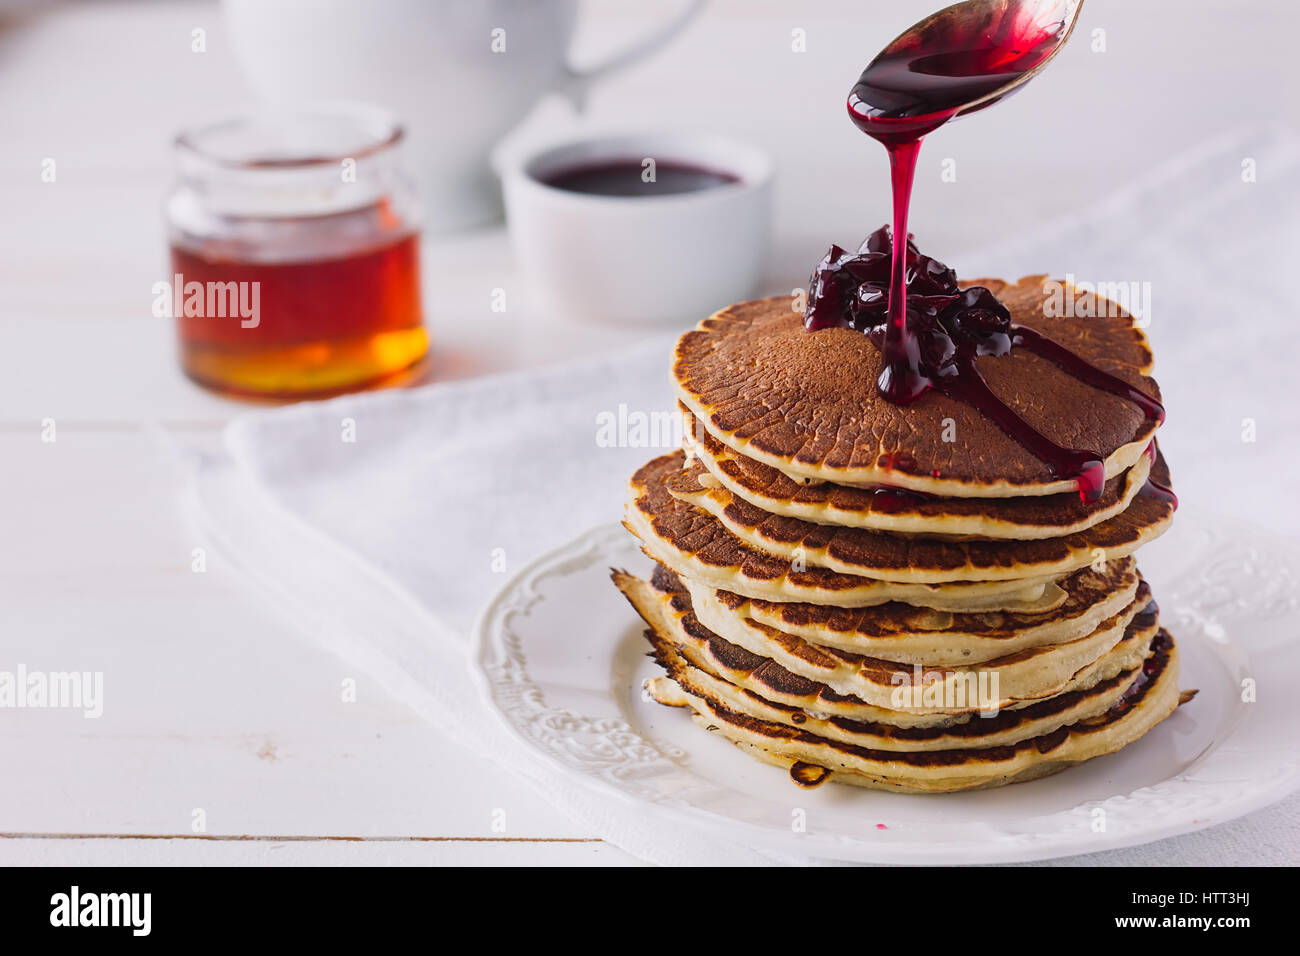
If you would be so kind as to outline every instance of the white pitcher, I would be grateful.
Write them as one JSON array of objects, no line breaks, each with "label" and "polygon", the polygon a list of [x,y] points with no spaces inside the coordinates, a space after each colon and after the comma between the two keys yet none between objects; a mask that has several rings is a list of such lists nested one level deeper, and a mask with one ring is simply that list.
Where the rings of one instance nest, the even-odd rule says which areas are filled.
[{"label": "white pitcher", "polygon": [[393,110],[407,127],[407,166],[421,189],[429,230],[453,230],[499,217],[501,191],[488,161],[491,148],[549,92],[560,92],[578,103],[589,84],[649,54],[677,34],[702,6],[703,0],[685,0],[662,25],[591,70],[579,72],[567,64],[567,52],[578,16],[576,0],[224,0],[225,17],[235,54],[256,94],[277,104],[338,99],[368,101]]}]

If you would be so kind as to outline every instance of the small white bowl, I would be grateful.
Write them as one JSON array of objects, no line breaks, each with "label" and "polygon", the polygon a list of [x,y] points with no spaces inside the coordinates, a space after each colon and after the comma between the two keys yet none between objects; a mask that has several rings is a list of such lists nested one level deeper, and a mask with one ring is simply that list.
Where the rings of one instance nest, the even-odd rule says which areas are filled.
[{"label": "small white bowl", "polygon": [[[761,150],[711,134],[645,134],[594,138],[546,148],[517,163],[503,175],[507,217],[514,250],[528,281],[542,305],[560,318],[605,323],[679,323],[698,320],[755,292],[769,248],[773,163]],[[543,180],[566,170],[617,160],[632,160],[639,164],[651,157],[660,165],[682,164],[735,176],[737,181],[690,192],[628,197],[573,192],[546,184]]]}]

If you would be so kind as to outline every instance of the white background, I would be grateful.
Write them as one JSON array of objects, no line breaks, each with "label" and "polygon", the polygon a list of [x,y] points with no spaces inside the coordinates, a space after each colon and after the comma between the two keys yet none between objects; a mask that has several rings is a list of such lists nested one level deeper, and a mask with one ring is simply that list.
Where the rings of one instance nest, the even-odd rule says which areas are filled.
[{"label": "white background", "polygon": [[[167,272],[159,203],[172,175],[168,141],[178,128],[230,111],[248,99],[211,3],[28,4],[0,30],[0,668],[112,670],[103,719],[89,722],[69,713],[0,711],[0,862],[628,862],[628,857],[583,833],[505,774],[473,761],[362,679],[358,704],[339,703],[340,663],[311,648],[219,566],[200,576],[189,572],[193,536],[176,509],[181,478],[147,430],[156,421],[214,449],[221,424],[248,408],[193,388],[177,372],[169,323],[150,317],[151,285]],[[1085,209],[1180,151],[1236,128],[1265,122],[1300,128],[1300,75],[1292,45],[1299,18],[1287,0],[1088,0],[1078,34],[1050,71],[1005,105],[933,136],[922,153],[912,225],[925,247],[969,276],[983,247]],[[886,159],[842,117],[843,94],[878,46],[931,9],[935,0],[781,2],[718,0],[671,49],[597,89],[582,120],[557,101],[544,103],[518,136],[550,139],[570,129],[681,126],[724,131],[766,147],[779,163],[774,249],[765,291],[789,291],[832,242],[851,243],[887,219]],[[570,327],[531,309],[500,226],[425,242],[423,269],[436,379],[447,380],[592,354],[638,340],[644,331]],[[1295,832],[1300,805],[1294,800],[1223,828],[1097,859],[1102,862],[1295,862],[1279,835]],[[575,55],[592,59],[661,14],[661,4],[588,2]],[[1298,516],[1254,495],[1225,495],[1220,508],[1296,535]],[[489,312],[494,287],[509,289],[510,313]],[[205,808],[208,838],[193,838],[191,811]],[[58,183],[40,183],[40,161],[56,158]],[[190,52],[190,30],[208,30],[207,53]],[[807,30],[808,53],[789,51],[793,28]],[[57,420],[58,442],[39,442],[43,418]],[[958,182],[940,182],[939,162],[957,160]],[[1091,50],[1093,29],[1105,29],[1105,53]],[[491,830],[496,809],[506,810],[506,832]],[[1279,262],[1295,262],[1297,250],[1279,250]]]}]

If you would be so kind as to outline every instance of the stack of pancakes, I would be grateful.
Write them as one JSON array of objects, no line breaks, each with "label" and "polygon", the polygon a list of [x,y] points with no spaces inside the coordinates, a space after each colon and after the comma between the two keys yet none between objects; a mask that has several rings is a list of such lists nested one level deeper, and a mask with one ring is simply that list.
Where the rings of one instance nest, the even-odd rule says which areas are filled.
[{"label": "stack of pancakes", "polygon": [[[1167,468],[1153,441],[1158,423],[1121,397],[1092,388],[1027,350],[978,359],[978,369],[1000,400],[1058,446],[1096,451],[1108,476],[1099,498],[1084,501],[1072,476],[1059,476],[971,407],[932,391],[911,405],[893,405],[877,393],[881,354],[866,334],[840,327],[807,333],[787,297],[731,305],[678,340],[672,375],[686,427],[684,449],[648,462],[632,477],[625,523],[658,566],[648,582],[616,570],[613,580],[646,622],[654,656],[667,672],[646,685],[658,702],[689,709],[697,722],[765,761],[785,767],[802,787],[834,780],[893,791],[934,792],[993,786],[1034,778],[1121,748],[1145,734],[1178,706],[1178,657],[1132,554],[1168,527],[1175,509]],[[1075,318],[1048,317],[1042,276],[1015,283],[979,279],[1008,307],[1014,321],[1049,336],[1087,361],[1157,399],[1148,344],[1127,313],[1100,299]]]}]

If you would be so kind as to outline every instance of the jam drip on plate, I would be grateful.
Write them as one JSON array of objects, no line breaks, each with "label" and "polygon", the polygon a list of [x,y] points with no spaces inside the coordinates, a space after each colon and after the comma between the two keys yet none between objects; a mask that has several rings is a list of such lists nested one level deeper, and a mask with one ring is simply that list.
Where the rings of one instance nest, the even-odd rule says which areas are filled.
[{"label": "jam drip on plate", "polygon": [[835,327],[864,331],[886,356],[886,371],[881,378],[881,391],[893,401],[913,401],[931,389],[972,406],[1047,466],[1053,478],[1073,478],[1084,501],[1099,499],[1106,481],[1103,458],[1097,452],[1058,446],[992,393],[977,367],[976,359],[982,356],[1000,357],[1019,347],[1040,356],[1091,387],[1117,395],[1139,407],[1148,418],[1163,422],[1163,405],[1121,379],[1099,369],[1043,334],[1012,322],[1009,311],[986,287],[959,288],[954,271],[939,261],[921,254],[909,236],[902,258],[905,263],[908,388],[905,395],[892,394],[887,387],[888,345],[893,328],[888,306],[892,299],[893,245],[888,225],[869,236],[855,254],[833,245],[812,275],[804,325],[810,331]]}]

